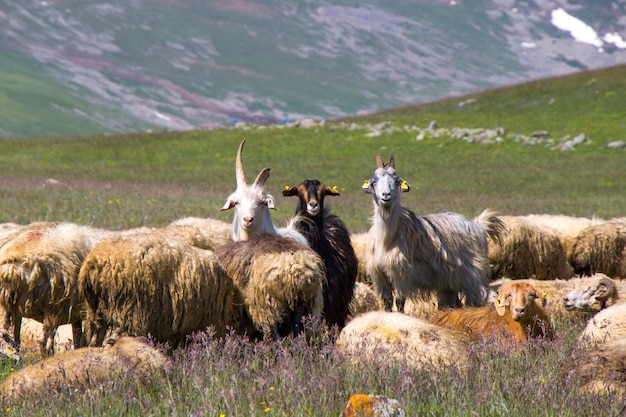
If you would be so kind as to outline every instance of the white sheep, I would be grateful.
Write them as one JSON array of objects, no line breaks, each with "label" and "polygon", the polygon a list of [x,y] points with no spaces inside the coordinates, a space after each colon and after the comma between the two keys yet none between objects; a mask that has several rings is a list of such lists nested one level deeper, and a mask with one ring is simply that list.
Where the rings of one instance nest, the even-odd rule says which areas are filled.
[{"label": "white sheep", "polygon": [[296,231],[293,222],[288,227],[277,229],[272,220],[269,209],[275,209],[275,199],[263,188],[270,174],[270,168],[263,168],[252,184],[247,184],[242,159],[242,152],[245,143],[244,139],[239,146],[236,158],[236,172],[237,188],[227,199],[221,211],[228,210],[234,208],[235,212],[232,227],[232,241],[246,240],[264,233],[279,234],[298,240],[302,243],[308,244],[306,239],[303,235]]},{"label": "white sheep", "polygon": [[396,363],[415,370],[422,369],[429,369],[435,366],[449,366],[464,367],[468,365],[468,349],[469,338],[462,333],[437,326],[425,320],[395,312],[373,311],[358,316],[350,321],[341,331],[336,342],[338,350],[355,361],[365,365],[380,366]]},{"label": "white sheep", "polygon": [[372,178],[363,185],[364,192],[372,195],[374,208],[366,263],[366,272],[372,279],[375,289],[384,302],[386,311],[391,311],[394,297],[397,310],[403,311],[405,299],[419,292],[426,293],[437,292],[439,308],[460,306],[459,292],[465,297],[465,304],[469,306],[484,305],[487,301],[490,272],[487,235],[497,236],[502,224],[492,212],[486,211],[472,221],[457,213],[448,213],[421,215],[401,206],[400,193],[410,191],[410,185],[397,175],[395,168],[395,161],[392,155],[386,167],[380,157],[376,155],[377,167]]},{"label": "white sheep", "polygon": [[84,258],[97,243],[111,235],[109,231],[68,223],[48,223],[42,222],[29,225],[23,228],[9,241],[0,248],[0,306],[1,324],[0,329],[5,339],[12,325],[15,346],[19,346],[22,316],[32,318],[43,322],[44,334],[42,348],[43,353],[52,353],[54,336],[57,328],[62,324],[72,323],[75,331],[74,340],[76,347],[80,346],[82,340],[81,309],[82,303],[77,292],[78,274]]},{"label": "white sheep", "polygon": [[569,311],[579,311],[594,314],[620,301],[626,301],[623,297],[626,295],[626,280],[613,280],[604,274],[598,273],[591,277],[585,278],[581,283],[576,285],[563,299],[564,308]]},{"label": "white sheep", "polygon": [[138,384],[145,383],[156,376],[162,375],[167,358],[164,354],[147,343],[145,339],[139,338],[124,337],[116,340],[112,340],[103,347],[89,347],[61,352],[40,362],[22,368],[9,375],[0,385],[0,399],[4,405],[16,401],[22,401],[42,395],[42,393],[83,391],[91,389],[102,389],[118,382],[123,378]]},{"label": "white sheep", "polygon": [[224,244],[232,241],[232,236],[233,226],[229,223],[219,220],[210,218],[188,217],[184,217],[173,222],[168,226],[188,226],[197,228],[204,236],[208,243],[208,247],[204,248],[213,250],[218,247]]},{"label": "white sheep", "polygon": [[589,319],[585,328],[578,339],[581,345],[588,345],[603,344],[609,341],[626,337],[626,302],[622,302],[611,306],[597,313],[596,315]]},{"label": "white sheep", "polygon": [[101,346],[108,331],[123,335],[140,336],[151,336],[157,341],[176,346],[186,341],[186,336],[212,326],[218,336],[224,334],[233,317],[231,313],[233,292],[232,281],[218,262],[213,252],[195,246],[187,240],[188,236],[178,232],[188,229],[179,225],[180,229],[169,227],[138,235],[112,238],[101,242],[86,256],[78,278],[80,296],[85,300],[85,321],[87,340],[91,346]]},{"label": "white sheep", "polygon": [[623,401],[626,397],[626,336],[587,349],[573,358],[572,365],[565,373],[579,393],[591,394],[595,397],[599,395],[605,396],[612,401]]}]

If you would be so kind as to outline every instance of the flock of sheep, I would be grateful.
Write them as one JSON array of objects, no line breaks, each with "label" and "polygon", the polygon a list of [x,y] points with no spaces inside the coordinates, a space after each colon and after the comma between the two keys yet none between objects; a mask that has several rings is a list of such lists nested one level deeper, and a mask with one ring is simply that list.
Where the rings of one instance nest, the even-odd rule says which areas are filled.
[{"label": "flock of sheep", "polygon": [[339,196],[337,190],[313,179],[283,190],[284,197],[298,197],[295,215],[285,228],[275,227],[270,214],[275,199],[263,188],[271,170],[265,167],[249,185],[242,163],[243,140],[235,157],[237,188],[227,199],[222,209],[235,211],[232,225],[214,219],[184,218],[164,227],[111,231],[76,224],[40,222],[27,225],[0,224],[0,338],[6,354],[25,355],[34,348],[46,357],[41,365],[25,367],[0,384],[0,395],[13,398],[35,392],[40,383],[81,386],[97,383],[130,363],[139,380],[161,368],[167,356],[146,342],[147,338],[174,348],[183,346],[190,334],[212,328],[218,338],[230,329],[254,339],[279,338],[314,331],[323,325],[338,326],[337,348],[358,360],[395,359],[415,368],[439,363],[466,366],[465,348],[478,338],[489,337],[521,343],[535,337],[555,339],[554,319],[570,315],[590,317],[580,340],[581,345],[591,346],[575,372],[591,391],[626,394],[625,369],[619,366],[626,358],[626,303],[622,298],[626,273],[626,217],[609,220],[574,218],[563,216],[499,216],[488,210],[471,220],[457,213],[417,214],[401,205],[400,195],[411,187],[397,174],[393,155],[386,164],[377,155],[374,175],[363,184],[363,191],[373,197],[372,225],[368,233],[350,235],[344,222],[324,205],[325,196]]}]

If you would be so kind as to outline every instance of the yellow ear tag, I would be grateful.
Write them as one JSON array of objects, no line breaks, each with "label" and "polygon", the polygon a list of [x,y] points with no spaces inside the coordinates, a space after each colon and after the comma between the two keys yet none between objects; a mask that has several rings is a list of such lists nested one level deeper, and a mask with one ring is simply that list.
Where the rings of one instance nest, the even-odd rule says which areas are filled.
[{"label": "yellow ear tag", "polygon": [[338,192],[338,188],[336,185],[332,187],[332,191],[334,192]]},{"label": "yellow ear tag", "polygon": [[289,187],[291,186],[287,185],[285,186],[285,190],[287,190],[291,188]]},{"label": "yellow ear tag", "polygon": [[401,185],[401,189],[404,190],[409,190],[410,188],[410,187],[407,181],[403,181]]},{"label": "yellow ear tag", "polygon": [[543,292],[542,295],[542,299],[546,299],[547,297],[547,292]]},{"label": "yellow ear tag", "polygon": [[365,180],[362,186],[363,189],[365,189],[369,188],[370,184],[369,186],[369,181],[367,180]]},{"label": "yellow ear tag", "polygon": [[494,301],[496,301],[496,305],[499,307],[503,307],[504,305],[503,301],[500,299],[498,298]]}]

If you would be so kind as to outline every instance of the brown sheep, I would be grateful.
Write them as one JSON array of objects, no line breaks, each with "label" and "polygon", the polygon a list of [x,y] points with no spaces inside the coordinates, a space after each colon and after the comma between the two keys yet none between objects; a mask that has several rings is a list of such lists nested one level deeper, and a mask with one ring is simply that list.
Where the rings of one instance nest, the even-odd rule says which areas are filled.
[{"label": "brown sheep", "polygon": [[413,369],[428,369],[433,366],[451,366],[464,367],[468,365],[467,358],[468,337],[462,333],[437,326],[427,321],[398,312],[374,311],[360,315],[349,322],[341,331],[336,342],[338,350],[357,362],[375,366],[387,364],[391,361]]},{"label": "brown sheep", "polygon": [[46,359],[42,362],[27,366],[11,374],[0,386],[0,398],[6,401],[22,401],[30,397],[35,397],[48,390],[52,389],[57,392],[80,391],[106,386],[114,383],[122,377],[140,383],[145,383],[163,370],[167,358],[160,351],[152,347],[142,338],[123,337],[111,342],[104,347],[90,347],[62,352]]},{"label": "brown sheep", "polygon": [[185,341],[187,335],[213,326],[218,335],[223,335],[231,319],[233,288],[232,281],[218,262],[214,253],[191,245],[183,239],[178,241],[167,229],[143,235],[123,238],[119,237],[104,241],[95,247],[86,258],[79,274],[79,293],[85,299],[86,332],[90,346],[98,346],[102,344],[107,331],[135,336],[152,336],[157,342],[170,343],[173,347]]},{"label": "brown sheep", "polygon": [[489,260],[491,267],[491,280],[504,277],[512,279],[523,279],[534,276],[538,279],[569,279],[573,273],[573,269],[567,262],[565,250],[561,241],[555,232],[545,227],[537,225],[523,217],[511,216],[500,216],[505,228],[499,237],[499,242],[493,239],[489,239]]},{"label": "brown sheep", "polygon": [[543,307],[545,300],[539,297],[535,288],[528,284],[514,281],[505,283],[499,288],[498,295],[495,301],[495,306],[491,305],[487,306],[440,311],[432,318],[432,322],[438,325],[465,333],[475,338],[483,336],[491,336],[504,340],[513,339],[516,343],[524,342],[531,338],[543,337],[550,340],[554,339],[555,335],[549,316]]},{"label": "brown sheep", "polygon": [[240,321],[238,327],[251,336],[279,336],[296,335],[304,331],[303,319],[310,315],[316,324],[320,321],[323,308],[323,288],[326,278],[323,261],[309,246],[287,237],[268,233],[221,246],[215,252],[220,262],[233,280],[236,288],[236,304],[241,307],[236,313]]},{"label": "brown sheep", "polygon": [[600,272],[614,278],[626,278],[626,218],[616,218],[600,224],[592,225],[580,231],[578,235],[573,239],[569,261],[574,269],[575,273],[589,275]]}]

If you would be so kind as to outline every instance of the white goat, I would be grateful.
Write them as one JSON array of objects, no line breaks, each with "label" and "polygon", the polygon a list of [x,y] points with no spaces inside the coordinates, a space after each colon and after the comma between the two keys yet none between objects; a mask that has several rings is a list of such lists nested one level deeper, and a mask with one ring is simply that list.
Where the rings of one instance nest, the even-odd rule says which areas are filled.
[{"label": "white goat", "polygon": [[295,223],[291,221],[291,227],[277,229],[272,220],[269,209],[275,209],[274,198],[264,190],[265,181],[269,178],[270,167],[263,168],[251,185],[247,184],[242,161],[242,151],[246,140],[242,140],[239,146],[236,159],[236,172],[237,188],[227,199],[221,211],[235,208],[235,213],[233,221],[232,240],[237,241],[248,240],[263,233],[278,234],[295,239],[308,246],[308,242],[304,236],[295,230]]},{"label": "white goat", "polygon": [[371,277],[376,291],[383,300],[386,311],[391,311],[394,295],[397,310],[403,312],[406,298],[418,292],[425,293],[436,292],[439,308],[460,306],[459,292],[464,294],[466,306],[482,306],[488,301],[490,268],[488,260],[488,247],[487,234],[497,239],[503,223],[488,210],[472,221],[457,213],[418,215],[401,205],[399,192],[408,192],[411,186],[396,173],[393,155],[385,167],[380,156],[376,155],[377,167],[372,178],[363,185],[364,192],[373,195],[374,209],[365,271]]}]

